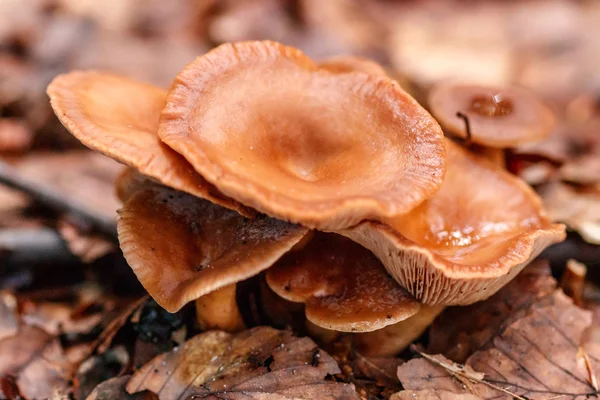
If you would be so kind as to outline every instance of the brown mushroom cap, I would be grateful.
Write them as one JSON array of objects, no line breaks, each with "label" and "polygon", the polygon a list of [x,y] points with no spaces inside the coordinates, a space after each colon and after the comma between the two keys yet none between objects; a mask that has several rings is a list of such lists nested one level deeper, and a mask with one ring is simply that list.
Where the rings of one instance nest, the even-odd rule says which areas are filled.
[{"label": "brown mushroom cap", "polygon": [[448,140],[448,170],[442,188],[432,197],[406,215],[388,221],[388,225],[374,222],[365,222],[355,227],[337,232],[349,237],[373,251],[381,260],[391,275],[405,288],[419,300],[426,304],[464,305],[488,298],[512,278],[547,246],[563,240],[565,236],[565,225],[550,223],[538,197],[531,188],[518,178],[481,159]]},{"label": "brown mushroom cap", "polygon": [[378,76],[387,76],[387,74],[383,67],[377,63],[366,58],[355,56],[337,56],[326,59],[319,63],[319,68],[325,69],[331,72],[337,73],[360,72]]},{"label": "brown mushroom cap", "polygon": [[449,84],[440,84],[433,88],[429,95],[428,101],[431,112],[443,128],[460,137],[466,137],[466,125],[464,119],[457,116],[458,111],[468,117],[472,142],[492,147],[506,148],[546,138],[554,125],[555,119],[551,111],[532,93],[524,89],[515,87],[501,88],[471,85]]},{"label": "brown mushroom cap", "polygon": [[71,133],[85,145],[137,170],[142,174],[152,178],[165,185],[238,211],[247,216],[255,215],[252,211],[238,203],[225,197],[199,175],[195,171],[184,158],[159,141],[157,134],[160,113],[164,106],[167,92],[154,86],[137,82],[128,78],[108,73],[76,71],[56,77],[48,87],[47,91],[54,111],[61,122]]},{"label": "brown mushroom cap", "polygon": [[226,195],[271,216],[316,228],[344,228],[368,218],[390,217],[409,211],[439,188],[444,176],[445,164],[443,133],[435,120],[391,79],[360,73],[335,74],[320,68],[299,50],[272,42],[246,42],[222,45],[191,63],[177,76],[162,114],[159,130],[160,138],[188,160],[201,175]]},{"label": "brown mushroom cap", "polygon": [[246,219],[235,212],[196,197],[164,187],[157,186],[153,188],[145,188],[130,196],[119,213],[118,224],[119,241],[125,258],[142,284],[157,303],[170,312],[175,312],[187,303],[211,292],[250,277],[269,267],[300,240],[308,229],[270,218]]},{"label": "brown mushroom cap", "polygon": [[375,256],[365,248],[339,235],[320,233],[316,233],[307,246],[301,250],[288,253],[267,271],[266,280],[271,289],[286,300],[306,303],[305,311],[307,319],[316,325],[330,330],[353,332],[363,332],[372,331],[408,318],[416,313],[421,305],[395,282]]}]

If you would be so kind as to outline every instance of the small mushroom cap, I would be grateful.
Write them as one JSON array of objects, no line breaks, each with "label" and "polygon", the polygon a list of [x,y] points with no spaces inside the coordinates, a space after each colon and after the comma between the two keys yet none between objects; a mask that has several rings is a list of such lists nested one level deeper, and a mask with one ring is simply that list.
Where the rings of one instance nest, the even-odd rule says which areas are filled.
[{"label": "small mushroom cap", "polygon": [[388,217],[409,211],[440,187],[445,169],[445,151],[442,131],[436,121],[394,81],[385,77],[356,73],[335,74],[320,68],[299,50],[272,42],[246,42],[222,45],[191,63],[177,76],[162,114],[159,130],[160,138],[188,160],[201,175],[226,195],[268,215],[314,228],[340,228],[350,226],[368,218]]},{"label": "small mushroom cap", "polygon": [[119,241],[125,258],[142,284],[157,303],[170,312],[175,312],[187,303],[211,292],[255,275],[269,267],[306,235],[307,229],[278,220],[267,218],[246,219],[237,213],[196,197],[164,187],[143,188],[130,196],[119,213],[118,226]]},{"label": "small mushroom cap", "polygon": [[135,168],[126,167],[117,177],[115,181],[115,191],[120,201],[125,203],[129,197],[141,189],[146,188],[151,188],[157,186],[156,182],[141,174]]},{"label": "small mushroom cap", "polygon": [[460,137],[466,137],[466,125],[464,119],[459,117],[456,113],[462,113],[468,118],[471,134],[471,141],[478,144],[499,148],[513,147],[528,142],[540,140],[548,136],[554,125],[555,119],[553,113],[533,93],[519,87],[501,88],[471,85],[449,84],[439,84],[431,90],[428,101],[431,112],[443,128]]},{"label": "small mushroom cap", "polygon": [[325,69],[331,72],[336,73],[361,72],[378,76],[387,76],[387,74],[383,67],[377,63],[366,58],[355,56],[337,56],[326,59],[319,63],[319,68]]},{"label": "small mushroom cap", "polygon": [[391,275],[405,288],[419,300],[426,304],[466,305],[487,298],[509,281],[547,246],[565,240],[565,225],[551,223],[547,217],[540,200],[533,190],[521,180],[478,157],[448,139],[448,169],[442,189],[408,214],[383,223],[365,222],[355,227],[338,232],[349,237],[373,251],[381,260]]},{"label": "small mushroom cap", "polygon": [[157,134],[160,113],[164,106],[167,92],[157,87],[135,81],[125,77],[108,73],[75,71],[67,74],[57,76],[48,87],[47,91],[55,113],[63,125],[78,139],[85,145],[137,170],[142,174],[152,178],[165,185],[194,195],[235,210],[247,216],[253,216],[253,212],[240,204],[224,196],[197,173],[184,158],[159,141]]},{"label": "small mushroom cap", "polygon": [[305,311],[307,319],[316,325],[331,330],[351,332],[364,332],[376,330],[410,317],[419,310],[420,304],[394,281],[377,258],[368,250],[346,238],[334,234],[316,233],[310,243],[301,250],[288,253],[271,268],[267,271],[266,278],[268,284],[274,292],[289,301],[306,303]]}]

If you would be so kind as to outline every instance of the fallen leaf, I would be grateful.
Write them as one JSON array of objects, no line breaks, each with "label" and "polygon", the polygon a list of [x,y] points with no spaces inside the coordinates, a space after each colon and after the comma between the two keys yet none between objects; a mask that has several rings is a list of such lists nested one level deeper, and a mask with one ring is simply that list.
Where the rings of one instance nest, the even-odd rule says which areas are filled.
[{"label": "fallen leaf", "polygon": [[593,244],[600,244],[600,190],[593,188],[575,188],[559,182],[553,182],[543,186],[538,190],[550,218],[554,221],[564,222],[569,228],[578,232],[582,237],[586,241]]},{"label": "fallen leaf", "polygon": [[[597,398],[600,394],[593,386],[588,369],[579,361],[577,356],[584,332],[592,323],[591,313],[578,307],[559,289],[537,301],[530,307],[525,315],[508,326],[493,338],[488,348],[474,353],[466,362],[465,366],[444,359],[440,356],[414,359],[399,367],[398,376],[405,390],[394,395],[391,399],[508,399],[544,399],[557,398],[576,399]],[[600,350],[597,346],[585,350],[596,375],[600,366]]]},{"label": "fallen leaf", "polygon": [[40,152],[30,153],[25,156],[12,160],[11,164],[20,177],[32,183],[68,196],[70,200],[87,210],[92,214],[104,219],[114,221],[116,217],[116,212],[120,204],[117,199],[113,184],[117,176],[124,169],[120,164],[100,154],[87,151],[71,151],[66,153],[44,153]]},{"label": "fallen leaf", "polygon": [[439,353],[456,362],[463,362],[474,352],[481,348],[494,337],[502,326],[510,323],[518,317],[518,312],[528,307],[536,300],[552,292],[556,285],[556,281],[552,278],[547,261],[537,260],[522,271],[517,277],[488,300],[464,307],[449,307],[438,317],[430,328],[429,337],[428,353],[435,354]]},{"label": "fallen leaf", "polygon": [[14,376],[16,384],[21,393],[28,399],[41,399],[50,397],[55,389],[67,388],[70,371],[70,365],[67,360],[58,339],[48,334],[40,328],[24,325],[19,330],[17,334],[0,340],[0,375]]},{"label": "fallen leaf", "polygon": [[0,340],[9,337],[14,336],[18,331],[17,299],[10,292],[2,292],[0,295]]},{"label": "fallen leaf", "polygon": [[144,392],[131,395],[125,389],[125,387],[130,378],[130,375],[123,375],[125,376],[116,377],[109,379],[99,384],[85,400],[151,400],[156,398],[156,396],[148,392]]},{"label": "fallen leaf", "polygon": [[210,331],[194,337],[170,352],[157,357],[134,374],[127,386],[127,392],[132,393],[147,390],[157,394],[160,400],[172,400],[185,398],[234,400],[249,399],[261,400],[312,399],[333,400],[358,399],[353,386],[324,380],[325,376],[341,372],[336,363],[328,354],[319,349],[310,338],[295,338],[290,331],[280,331],[267,327],[258,327],[234,335],[219,331]]},{"label": "fallen leaf", "polygon": [[124,373],[127,367],[130,363],[130,357],[126,348],[122,346],[117,346],[99,355],[91,357],[82,362],[77,371],[74,377],[74,386],[73,390],[75,398],[79,399],[83,399],[90,395],[97,386],[103,382]]}]

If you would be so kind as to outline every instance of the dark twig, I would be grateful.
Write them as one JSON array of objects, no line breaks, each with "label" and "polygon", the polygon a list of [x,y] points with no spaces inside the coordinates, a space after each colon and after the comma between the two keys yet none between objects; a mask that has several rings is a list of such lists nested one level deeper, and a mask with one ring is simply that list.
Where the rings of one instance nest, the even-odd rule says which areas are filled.
[{"label": "dark twig", "polygon": [[76,259],[69,250],[66,244],[58,232],[50,228],[41,227],[37,228],[17,228],[0,230],[0,252],[8,253],[1,256],[4,266],[10,265],[14,266],[34,264],[50,260],[57,265],[63,262],[72,262]]},{"label": "dark twig", "polygon": [[113,220],[109,220],[72,200],[66,195],[59,193],[52,189],[29,181],[21,176],[8,165],[4,162],[0,161],[0,184],[1,184],[25,193],[38,203],[55,211],[66,213],[88,223],[91,229],[106,236],[113,241],[117,241],[116,229],[116,225]]},{"label": "dark twig", "polygon": [[465,124],[465,130],[466,134],[465,138],[461,139],[466,143],[472,142],[471,141],[472,136],[471,131],[470,122],[467,115],[461,112],[457,112],[456,115],[459,118],[463,119],[463,120]]}]

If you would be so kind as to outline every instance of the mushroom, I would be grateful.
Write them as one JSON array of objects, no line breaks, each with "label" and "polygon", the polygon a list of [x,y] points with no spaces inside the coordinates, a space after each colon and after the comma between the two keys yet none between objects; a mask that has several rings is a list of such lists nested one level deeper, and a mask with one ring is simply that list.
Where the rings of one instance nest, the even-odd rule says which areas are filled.
[{"label": "mushroom", "polygon": [[121,248],[128,263],[142,284],[158,304],[170,312],[176,312],[186,303],[255,275],[266,269],[303,238],[308,229],[266,217],[248,219],[233,211],[194,196],[165,187],[157,185],[151,188],[142,188],[128,198],[119,213],[117,226]]},{"label": "mushroom", "polygon": [[432,306],[422,305],[416,314],[404,320],[372,332],[356,333],[353,338],[354,345],[358,351],[365,355],[380,357],[386,357],[393,356],[401,352],[422,335],[432,323],[435,319],[446,307],[442,305],[436,305]]},{"label": "mushroom", "polygon": [[331,330],[347,332],[364,332],[376,330],[405,319],[415,314],[419,309],[419,303],[393,280],[381,263],[371,252],[350,240],[338,235],[317,232],[303,250],[291,252],[282,257],[273,267],[267,270],[266,281],[273,291],[288,301],[305,303],[306,318],[315,325]]},{"label": "mushroom", "polygon": [[372,75],[381,76],[387,76],[386,72],[382,66],[375,62],[365,58],[356,56],[334,56],[336,57],[331,57],[319,63],[319,68],[325,69],[331,72],[337,73],[360,72]]},{"label": "mushroom", "polygon": [[237,304],[236,295],[236,284],[232,284],[200,297],[195,301],[197,322],[202,330],[220,330],[228,332],[236,332],[244,329],[245,325]]},{"label": "mushroom", "polygon": [[55,113],[63,125],[78,139],[85,145],[135,169],[140,173],[165,185],[237,211],[247,216],[252,216],[255,212],[224,196],[194,171],[184,158],[160,142],[157,135],[160,112],[164,108],[167,92],[159,88],[110,73],[77,71],[57,76],[46,89]]},{"label": "mushroom", "polygon": [[443,179],[445,164],[443,133],[435,120],[390,78],[362,73],[333,73],[321,68],[299,50],[273,42],[263,41],[221,45],[188,65],[177,77],[168,95],[159,126],[160,139],[186,158],[203,177],[227,196],[270,216],[318,229],[332,229],[349,227],[367,218],[378,219],[392,217],[409,211],[438,189]]},{"label": "mushroom", "polygon": [[520,179],[497,167],[482,161],[479,156],[472,154],[450,140],[447,140],[448,171],[442,187],[435,195],[407,214],[382,222],[366,221],[354,227],[336,231],[354,240],[372,251],[382,262],[391,275],[418,300],[425,304],[464,305],[488,298],[509,281],[544,249],[551,244],[565,240],[565,227],[561,224],[552,224],[548,219],[539,198],[531,188]]},{"label": "mushroom", "polygon": [[428,101],[431,112],[445,130],[458,137],[473,144],[475,152],[482,153],[495,164],[504,166],[505,162],[503,149],[517,146],[521,144],[540,140],[548,136],[554,125],[555,119],[551,111],[532,93],[524,89],[516,87],[501,88],[473,85],[445,83],[434,87],[429,94]]}]

